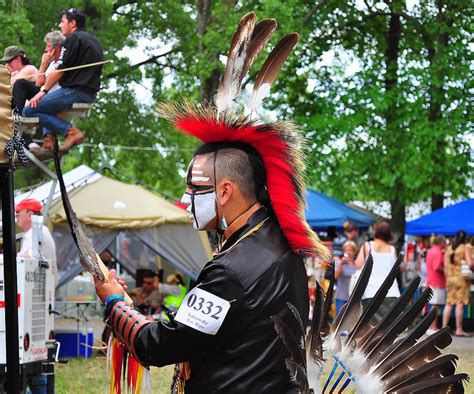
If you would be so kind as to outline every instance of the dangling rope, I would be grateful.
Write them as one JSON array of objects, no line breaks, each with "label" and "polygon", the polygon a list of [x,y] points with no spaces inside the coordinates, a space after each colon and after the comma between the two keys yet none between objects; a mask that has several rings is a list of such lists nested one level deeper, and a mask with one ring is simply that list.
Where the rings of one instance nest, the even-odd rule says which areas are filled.
[{"label": "dangling rope", "polygon": [[14,130],[12,138],[5,144],[5,153],[9,159],[10,169],[13,171],[16,167],[14,163],[15,153],[17,154],[18,160],[20,166],[28,166],[29,161],[24,151],[24,142],[23,138],[19,135],[20,115],[18,110],[15,106],[12,112],[13,118],[13,124]]}]

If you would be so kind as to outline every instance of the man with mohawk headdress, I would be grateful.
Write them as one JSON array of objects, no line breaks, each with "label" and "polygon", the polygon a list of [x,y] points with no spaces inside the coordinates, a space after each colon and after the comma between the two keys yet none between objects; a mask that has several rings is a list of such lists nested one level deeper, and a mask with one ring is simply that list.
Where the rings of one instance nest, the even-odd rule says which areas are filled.
[{"label": "man with mohawk headdress", "polygon": [[[108,322],[128,349],[142,364],[159,366],[179,362],[172,391],[200,393],[221,392],[296,392],[284,361],[291,356],[274,329],[274,320],[290,334],[307,326],[308,298],[307,280],[302,255],[308,253],[326,257],[326,251],[304,220],[301,148],[301,139],[294,125],[282,122],[266,123],[248,119],[234,112],[234,99],[239,93],[242,79],[276,28],[276,21],[269,19],[256,24],[255,14],[251,13],[242,19],[232,41],[225,72],[217,94],[216,107],[197,108],[190,105],[161,105],[161,113],[173,122],[178,129],[205,142],[194,155],[187,172],[187,188],[182,200],[185,204],[196,229],[202,231],[215,231],[219,240],[217,252],[201,271],[194,289],[189,292],[169,324],[151,322],[123,302],[123,290],[113,271],[107,283],[97,283],[97,293],[105,303]],[[263,91],[268,91],[283,63],[298,39],[297,34],[292,33],[281,40],[269,56],[257,78],[255,94],[250,105],[255,113]]]}]

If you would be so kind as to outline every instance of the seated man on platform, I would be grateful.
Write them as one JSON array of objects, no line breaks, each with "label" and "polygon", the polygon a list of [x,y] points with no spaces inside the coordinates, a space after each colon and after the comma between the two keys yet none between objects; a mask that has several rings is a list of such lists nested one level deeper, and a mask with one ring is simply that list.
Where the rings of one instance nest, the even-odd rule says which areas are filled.
[{"label": "seated man on platform", "polygon": [[[101,47],[97,39],[85,31],[85,15],[75,7],[62,12],[59,26],[66,37],[59,57],[57,70],[67,70],[65,71],[52,73],[46,77],[46,80],[39,93],[32,98],[29,105],[24,108],[22,116],[31,117],[38,117],[43,128],[43,150],[49,150],[53,149],[55,141],[57,135],[65,136],[64,142],[60,147],[60,151],[65,151],[78,144],[82,143],[84,137],[81,131],[56,115],[68,109],[75,103],[92,103],[100,87],[101,65],[91,66],[67,71],[68,68],[96,63],[104,60]],[[59,82],[60,88],[52,93],[51,88]]]}]

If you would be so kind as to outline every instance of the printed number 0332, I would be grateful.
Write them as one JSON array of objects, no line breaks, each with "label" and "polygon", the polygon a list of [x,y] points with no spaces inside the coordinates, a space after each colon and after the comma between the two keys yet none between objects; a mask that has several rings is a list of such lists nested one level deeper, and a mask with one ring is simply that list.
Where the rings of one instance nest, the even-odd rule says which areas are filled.
[{"label": "printed number 0332", "polygon": [[187,301],[187,306],[197,311],[201,311],[205,315],[209,315],[216,320],[220,318],[219,313],[223,310],[222,306],[218,305],[214,305],[213,301],[208,301],[202,297],[198,297],[194,294],[191,294]]}]

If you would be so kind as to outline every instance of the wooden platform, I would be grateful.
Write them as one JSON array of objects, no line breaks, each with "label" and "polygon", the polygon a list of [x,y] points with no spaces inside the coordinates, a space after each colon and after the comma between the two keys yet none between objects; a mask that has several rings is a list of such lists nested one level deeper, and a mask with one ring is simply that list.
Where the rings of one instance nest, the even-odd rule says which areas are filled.
[{"label": "wooden platform", "polygon": [[[73,124],[76,119],[85,118],[89,116],[92,104],[84,103],[74,103],[71,108],[57,115],[58,118],[67,119],[71,119]],[[35,135],[39,127],[39,118],[35,117],[20,117],[20,126],[19,128],[21,133],[26,133],[31,135]]]}]

